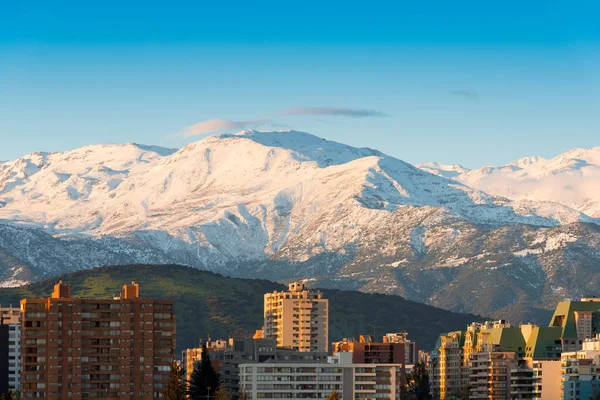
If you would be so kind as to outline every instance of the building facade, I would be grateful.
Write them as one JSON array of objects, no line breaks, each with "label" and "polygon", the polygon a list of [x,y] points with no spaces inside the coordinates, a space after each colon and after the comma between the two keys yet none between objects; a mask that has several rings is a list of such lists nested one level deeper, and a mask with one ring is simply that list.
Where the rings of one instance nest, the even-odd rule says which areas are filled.
[{"label": "building facade", "polygon": [[309,290],[303,282],[290,283],[288,291],[267,293],[264,297],[264,339],[275,339],[278,347],[286,347],[302,352],[328,352],[328,330],[329,326],[328,313],[328,300],[323,298],[320,291]]},{"label": "building facade", "polygon": [[151,399],[162,396],[170,370],[170,364],[175,360],[175,317],[172,301],[147,299],[139,297],[139,287],[135,282],[124,286],[121,296],[110,299],[84,299],[71,297],[69,285],[59,282],[54,288],[51,298],[21,300],[22,330],[22,368],[21,385],[23,398],[42,398],[51,400],[96,398],[111,399]]},{"label": "building facade", "polygon": [[339,353],[331,358],[325,363],[300,364],[296,363],[260,364],[240,364],[241,390],[247,394],[251,399],[297,398],[318,399],[326,398],[335,390],[342,400],[369,399],[384,399],[395,400],[399,399],[402,388],[405,384],[404,369],[404,364],[352,364],[352,356],[348,353]]}]

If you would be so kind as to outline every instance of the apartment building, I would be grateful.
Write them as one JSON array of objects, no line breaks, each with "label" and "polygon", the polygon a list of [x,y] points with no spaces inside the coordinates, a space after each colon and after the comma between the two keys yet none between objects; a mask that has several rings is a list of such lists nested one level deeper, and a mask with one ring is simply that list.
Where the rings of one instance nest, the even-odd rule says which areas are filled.
[{"label": "apartment building", "polygon": [[[499,321],[475,322],[467,326],[466,331],[457,331],[441,334],[429,360],[431,393],[434,397],[438,397],[442,400],[454,396],[467,396],[472,382],[472,363],[494,357],[489,353],[498,352],[514,352],[517,357],[524,356],[526,344],[520,328],[513,328],[507,320],[497,320]],[[485,379],[496,379],[492,374]]]},{"label": "apartment building", "polygon": [[398,342],[394,343],[382,341],[378,342],[374,340],[373,336],[369,335],[361,335],[358,341],[348,339],[344,338],[341,342],[332,342],[332,347],[333,355],[340,353],[352,353],[352,362],[358,364],[406,364],[405,349],[405,343]]},{"label": "apartment building", "polygon": [[244,364],[240,365],[241,390],[249,395],[251,399],[295,398],[318,399],[326,398],[335,389],[342,400],[369,399],[382,399],[397,400],[405,383],[404,376],[404,364],[358,364],[352,363],[352,355],[348,353],[339,353],[335,356],[330,357],[326,363],[300,364],[296,363],[260,364]]},{"label": "apartment building", "polygon": [[560,335],[562,348],[562,352],[572,352],[581,349],[582,344],[585,339],[592,338],[600,332],[600,298],[596,297],[585,297],[577,301],[568,301],[560,302],[556,308],[550,323],[550,327],[558,327],[562,330]]},{"label": "apartment building", "polygon": [[21,338],[20,309],[11,306],[7,307],[0,306],[0,394],[11,392],[17,392],[20,387],[20,378],[21,358],[20,354]]},{"label": "apartment building", "polygon": [[139,284],[124,285],[121,295],[111,299],[84,299],[71,297],[69,285],[61,282],[55,285],[51,298],[25,299],[21,301],[22,329],[22,398],[42,398],[52,400],[97,398],[126,400],[151,399],[162,396],[170,370],[170,364],[175,360],[175,317],[172,301],[143,298],[139,297]]},{"label": "apartment building", "polygon": [[294,282],[288,286],[289,290],[281,292],[277,291],[265,294],[264,299],[264,339],[275,339],[278,347],[286,347],[302,352],[328,352],[328,329],[329,325],[328,316],[328,300],[323,298],[320,291],[309,290],[303,282]]}]

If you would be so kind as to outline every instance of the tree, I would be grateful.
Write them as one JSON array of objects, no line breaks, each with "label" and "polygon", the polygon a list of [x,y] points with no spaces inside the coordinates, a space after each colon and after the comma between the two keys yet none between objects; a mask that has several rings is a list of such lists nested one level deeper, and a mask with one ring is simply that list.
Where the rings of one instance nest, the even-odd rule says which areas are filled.
[{"label": "tree", "polygon": [[432,398],[430,392],[428,371],[425,364],[418,362],[413,368],[412,373],[408,374],[406,387],[401,390],[400,398],[403,400],[431,400]]},{"label": "tree", "polygon": [[220,385],[218,389],[216,391],[214,395],[214,400],[233,400],[234,398],[233,394],[225,387],[221,385]]},{"label": "tree", "polygon": [[220,386],[220,381],[219,376],[215,371],[210,360],[210,356],[205,343],[203,343],[200,363],[196,365],[190,379],[189,384],[188,392],[191,400],[209,400],[213,399]]},{"label": "tree", "polygon": [[174,362],[171,365],[171,369],[167,383],[165,391],[165,396],[167,400],[187,400],[187,389],[185,379],[185,374],[183,369],[178,363]]},{"label": "tree", "polygon": [[326,400],[340,400],[340,398],[338,393],[336,389],[334,388],[332,392],[326,397]]}]

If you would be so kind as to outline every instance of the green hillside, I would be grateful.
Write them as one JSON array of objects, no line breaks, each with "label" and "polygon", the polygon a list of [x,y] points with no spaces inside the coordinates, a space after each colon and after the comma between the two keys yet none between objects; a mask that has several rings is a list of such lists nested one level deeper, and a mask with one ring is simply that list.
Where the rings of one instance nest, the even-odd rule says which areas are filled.
[{"label": "green hillside", "polygon": [[[120,292],[122,285],[135,279],[140,285],[140,296],[158,299],[174,299],[177,318],[177,350],[197,346],[200,337],[224,338],[229,337],[247,337],[262,326],[264,293],[286,287],[270,281],[230,278],[217,274],[188,267],[173,265],[162,266],[127,265],[125,266],[103,267],[81,271],[22,287],[0,289],[0,303],[4,305],[11,303],[15,305],[24,297],[48,297],[55,282],[60,279],[71,285],[71,293],[73,297],[108,298]],[[324,296],[330,300],[330,340],[334,341],[346,337],[357,337],[361,334],[375,334],[379,337],[387,332],[408,331],[410,338],[418,343],[421,348],[430,350],[440,332],[464,328],[467,323],[481,318],[473,315],[455,313],[407,300],[398,296],[364,293],[353,291],[323,290]]]}]

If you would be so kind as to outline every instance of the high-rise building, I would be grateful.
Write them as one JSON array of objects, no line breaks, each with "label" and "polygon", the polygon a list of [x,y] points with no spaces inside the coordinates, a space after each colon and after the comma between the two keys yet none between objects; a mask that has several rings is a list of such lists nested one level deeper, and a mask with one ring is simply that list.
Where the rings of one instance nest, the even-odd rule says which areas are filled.
[{"label": "high-rise building", "polygon": [[264,339],[275,339],[277,346],[291,348],[301,352],[328,352],[328,300],[323,298],[320,291],[309,290],[303,282],[295,282],[289,285],[289,290],[281,292],[277,291],[265,294],[264,299]]},{"label": "high-rise building", "polygon": [[59,282],[54,288],[51,298],[27,299],[21,300],[22,326],[22,369],[21,384],[23,398],[42,398],[51,400],[96,398],[115,399],[151,399],[162,396],[174,357],[175,343],[175,317],[172,301],[143,298],[139,297],[139,287],[135,282],[124,286],[121,295],[112,299],[84,299],[71,297],[69,285]]},{"label": "high-rise building", "polygon": [[328,362],[314,363],[286,363],[266,364],[249,363],[240,365],[240,390],[247,394],[250,399],[284,399],[288,398],[321,399],[326,398],[334,389],[342,400],[367,399],[381,399],[398,400],[405,383],[404,364],[360,364],[352,363],[352,356],[348,353],[340,353],[329,358]]},{"label": "high-rise building", "polygon": [[20,387],[20,370],[21,366],[20,345],[21,338],[20,309],[11,307],[2,307],[0,304],[0,394],[11,392],[17,392]]}]

